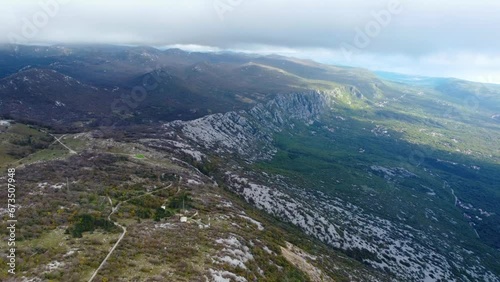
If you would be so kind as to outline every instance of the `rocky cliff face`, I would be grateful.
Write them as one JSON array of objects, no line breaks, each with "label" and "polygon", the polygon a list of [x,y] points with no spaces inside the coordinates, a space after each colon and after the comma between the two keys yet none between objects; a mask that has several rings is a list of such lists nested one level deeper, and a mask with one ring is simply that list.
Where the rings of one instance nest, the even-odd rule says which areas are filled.
[{"label": "rocky cliff face", "polygon": [[164,125],[167,136],[176,137],[178,141],[183,141],[194,147],[219,154],[236,154],[247,161],[252,162],[257,160],[270,159],[276,151],[272,144],[272,135],[287,127],[293,127],[293,121],[298,121],[306,123],[311,123],[318,119],[321,113],[325,111],[327,103],[326,96],[317,90],[306,93],[281,94],[267,104],[260,104],[248,111],[233,112],[211,115],[195,120],[186,122],[180,121],[175,121]]},{"label": "rocky cliff face", "polygon": [[[339,93],[323,93],[316,90],[305,93],[284,94],[265,104],[260,104],[249,110],[211,115],[192,121],[176,121],[163,125],[162,138],[143,140],[150,146],[169,149],[190,156],[200,162],[206,159],[210,162],[208,155],[216,155],[223,158],[227,161],[217,168],[222,174],[226,185],[256,207],[283,220],[299,227],[307,234],[317,238],[333,247],[341,249],[355,256],[361,256],[364,262],[379,270],[388,271],[402,281],[436,281],[440,279],[451,281],[473,281],[468,279],[454,279],[453,269],[458,268],[470,277],[486,281],[499,281],[494,275],[478,263],[472,269],[465,269],[463,265],[456,264],[447,259],[449,254],[436,250],[436,245],[455,250],[453,256],[463,260],[471,254],[460,246],[454,247],[440,237],[397,222],[392,222],[374,215],[343,199],[325,195],[311,187],[300,187],[285,177],[254,170],[246,164],[273,158],[277,150],[273,144],[273,135],[284,130],[292,130],[298,122],[312,124],[326,114],[333,101],[329,98]],[[362,99],[355,92],[344,89],[340,92]],[[382,167],[374,167],[378,170],[393,171]]]}]

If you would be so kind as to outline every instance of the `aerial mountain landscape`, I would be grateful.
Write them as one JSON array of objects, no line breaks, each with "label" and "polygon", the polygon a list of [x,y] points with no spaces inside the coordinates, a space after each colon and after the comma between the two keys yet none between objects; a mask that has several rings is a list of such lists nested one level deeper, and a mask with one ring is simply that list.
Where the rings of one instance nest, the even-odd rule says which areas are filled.
[{"label": "aerial mountain landscape", "polygon": [[24,0],[3,2],[0,20],[0,248],[0,281],[11,282],[340,282],[500,282],[500,72],[499,1],[313,0],[263,0],[117,1]]},{"label": "aerial mountain landscape", "polygon": [[[200,53],[173,49],[161,50],[147,47],[85,46],[15,46],[1,51],[0,109],[2,135],[1,168],[16,167],[18,216],[23,225],[17,232],[20,281],[87,281],[94,275],[95,281],[499,281],[500,219],[499,198],[500,166],[500,86],[453,79],[437,79],[414,83],[411,78],[348,67],[337,67],[294,58],[230,53]],[[2,264],[2,279],[8,279],[7,264]],[[116,248],[96,272],[114,244]],[[10,212],[3,207],[2,215],[6,220]]]}]

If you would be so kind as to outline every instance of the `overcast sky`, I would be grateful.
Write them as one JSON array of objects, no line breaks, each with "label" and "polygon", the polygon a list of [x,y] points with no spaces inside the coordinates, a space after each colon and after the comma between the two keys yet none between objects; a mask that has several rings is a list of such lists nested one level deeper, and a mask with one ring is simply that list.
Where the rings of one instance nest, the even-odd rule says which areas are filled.
[{"label": "overcast sky", "polygon": [[312,59],[326,63],[359,66],[374,70],[383,70],[431,76],[450,76],[479,81],[500,83],[500,1],[496,0],[340,0],[167,0],[26,0],[20,1],[0,0],[3,11],[0,21],[0,42],[13,42],[33,44],[70,43],[102,43],[151,45],[159,47],[174,46],[198,50],[233,50],[263,53],[274,53]]}]

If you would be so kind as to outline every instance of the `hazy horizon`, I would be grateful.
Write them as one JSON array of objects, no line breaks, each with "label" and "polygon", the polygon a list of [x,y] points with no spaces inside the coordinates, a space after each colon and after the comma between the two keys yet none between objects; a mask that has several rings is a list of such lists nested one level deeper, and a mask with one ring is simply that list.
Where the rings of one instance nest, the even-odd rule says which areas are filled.
[{"label": "hazy horizon", "polygon": [[321,63],[359,67],[368,69],[432,77],[452,77],[481,82],[500,83],[500,38],[493,36],[500,21],[494,12],[499,10],[500,3],[489,0],[479,4],[466,1],[437,1],[378,0],[366,3],[362,0],[327,2],[316,0],[307,2],[278,0],[271,2],[260,0],[195,0],[185,3],[173,1],[149,1],[147,5],[133,0],[120,1],[111,0],[104,3],[97,1],[80,2],[69,0],[27,0],[22,2],[4,2],[4,16],[0,21],[0,43],[37,44],[111,44],[120,45],[179,46],[183,49],[203,51],[231,51],[262,54],[275,54],[313,60]]}]

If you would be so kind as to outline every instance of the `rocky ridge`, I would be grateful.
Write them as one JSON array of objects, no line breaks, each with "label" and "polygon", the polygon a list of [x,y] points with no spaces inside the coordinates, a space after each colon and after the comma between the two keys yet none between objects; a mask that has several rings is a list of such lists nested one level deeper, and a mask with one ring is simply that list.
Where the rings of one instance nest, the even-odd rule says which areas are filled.
[{"label": "rocky ridge", "polygon": [[[248,111],[232,112],[207,116],[193,121],[176,121],[163,125],[163,139],[142,140],[151,146],[181,151],[199,161],[210,161],[209,154],[215,154],[229,161],[223,165],[225,184],[247,201],[262,210],[299,227],[307,234],[315,237],[335,248],[341,249],[351,254],[357,254],[363,257],[362,261],[377,269],[390,272],[400,281],[437,281],[441,279],[448,281],[473,281],[477,279],[484,281],[500,281],[497,276],[485,269],[477,258],[473,266],[463,269],[466,256],[470,255],[470,251],[460,246],[453,246],[446,240],[435,234],[430,234],[407,225],[389,221],[366,212],[361,208],[340,199],[310,192],[306,187],[297,187],[284,177],[251,171],[239,164],[238,159],[247,164],[262,160],[270,160],[278,150],[273,145],[273,134],[289,128],[293,129],[295,122],[310,124],[321,119],[322,114],[333,104],[328,94],[316,90],[309,93],[297,93],[286,95],[278,95],[276,99],[264,104],[260,104]],[[444,250],[451,251],[456,260],[450,261],[444,252],[436,250],[435,245],[442,246]],[[451,272],[456,269],[468,274],[458,279]],[[390,171],[382,166],[374,166],[375,170]],[[409,176],[414,177],[410,172],[403,171]]]}]

